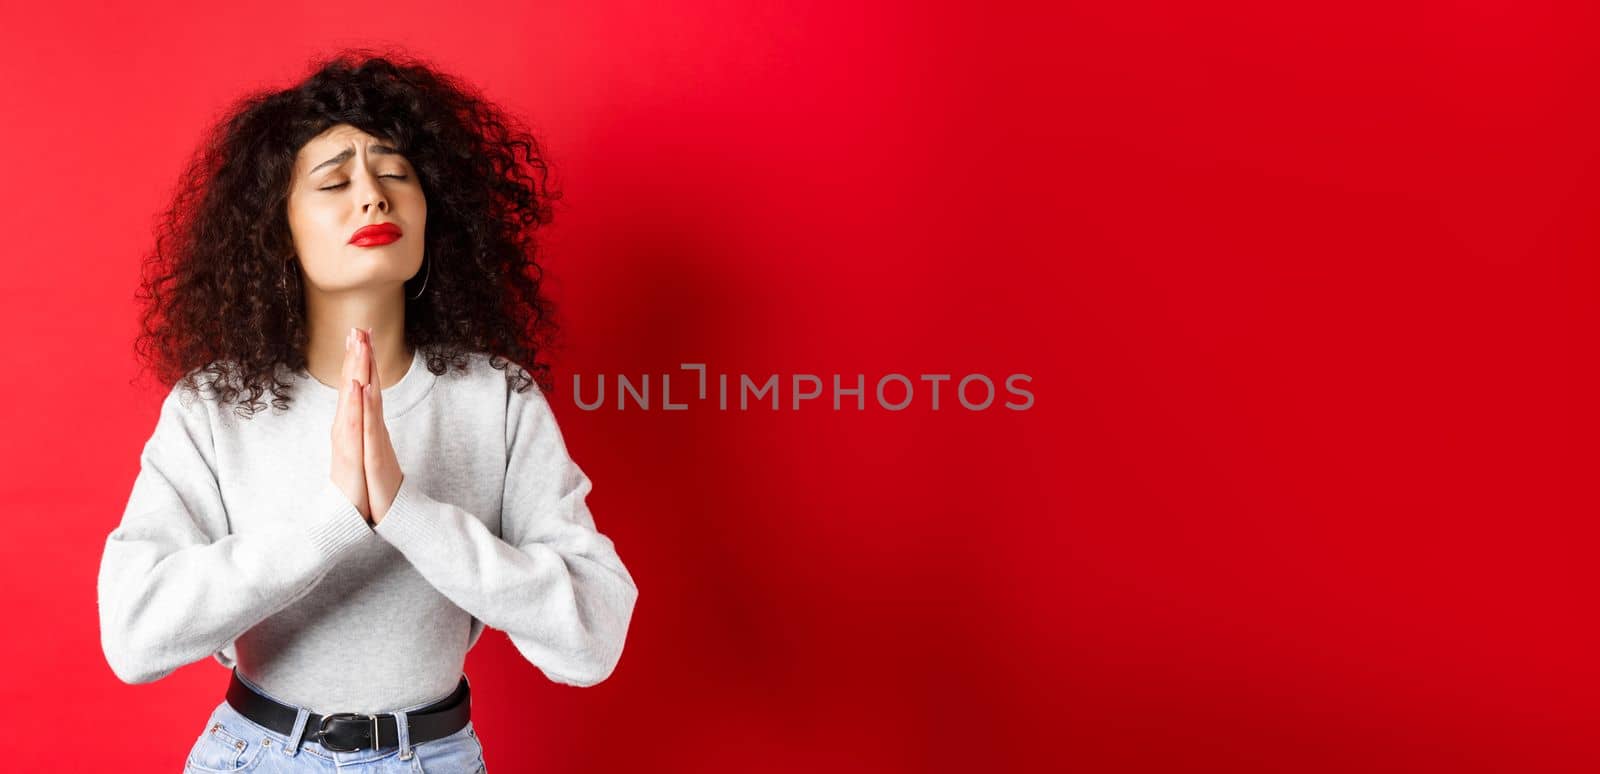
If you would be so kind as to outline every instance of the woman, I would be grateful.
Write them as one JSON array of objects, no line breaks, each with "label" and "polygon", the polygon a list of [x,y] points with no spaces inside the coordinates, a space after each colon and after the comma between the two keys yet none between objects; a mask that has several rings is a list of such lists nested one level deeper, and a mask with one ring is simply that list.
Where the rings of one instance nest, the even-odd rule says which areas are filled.
[{"label": "woman", "polygon": [[[249,96],[217,127],[191,165],[150,261],[140,350],[170,385],[121,522],[106,541],[98,582],[102,646],[111,669],[125,683],[149,683],[210,654],[234,673],[186,761],[188,771],[482,771],[482,751],[471,723],[464,658],[486,626],[504,630],[520,653],[553,681],[587,687],[608,678],[618,664],[637,595],[633,579],[585,505],[591,482],[569,456],[546,395],[552,306],[541,296],[532,230],[549,220],[550,193],[536,142],[462,83],[416,61],[342,53],[290,89]],[[258,400],[270,388],[271,411]]]}]

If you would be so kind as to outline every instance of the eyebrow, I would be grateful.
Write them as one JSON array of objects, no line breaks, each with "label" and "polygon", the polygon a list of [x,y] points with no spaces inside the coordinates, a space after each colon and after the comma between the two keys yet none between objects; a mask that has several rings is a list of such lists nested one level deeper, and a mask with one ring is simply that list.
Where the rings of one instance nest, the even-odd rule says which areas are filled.
[{"label": "eyebrow", "polygon": [[[313,167],[307,174],[311,174],[324,167],[340,164],[354,156],[354,149],[348,148],[333,157]],[[379,144],[371,144],[368,149],[371,153],[382,155],[401,155],[399,151],[391,146]]]}]

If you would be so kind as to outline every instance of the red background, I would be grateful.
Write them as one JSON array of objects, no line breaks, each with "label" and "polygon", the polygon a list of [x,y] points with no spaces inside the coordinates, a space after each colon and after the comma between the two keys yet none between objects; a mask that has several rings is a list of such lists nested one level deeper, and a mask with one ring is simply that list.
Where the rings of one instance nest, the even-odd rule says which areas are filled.
[{"label": "red background", "polygon": [[[490,772],[621,771],[1595,771],[1595,497],[1577,475],[1595,469],[1594,358],[1576,348],[1595,331],[1597,76],[1594,13],[1525,3],[1107,3],[1051,9],[1005,4],[590,3],[169,5],[7,6],[0,28],[0,205],[7,248],[0,311],[11,360],[3,380],[6,631],[0,730],[10,771],[174,771],[224,689],[226,672],[210,659],[146,686],[117,682],[99,650],[94,583],[102,543],[119,519],[166,387],[134,379],[135,287],[156,216],[202,128],[244,89],[292,82],[312,52],[397,42],[472,80],[537,127],[565,192],[547,254],[569,337],[555,406],[572,453],[596,483],[589,503],[642,589],[623,661],[607,683],[581,690],[549,683],[494,630],[468,656]],[[676,371],[679,362],[706,362],[713,374],[866,376],[869,408],[834,412],[825,398],[798,410],[579,411],[571,377]],[[885,373],[1030,374],[1033,409],[968,412],[950,398],[891,413],[872,404],[870,386]]]}]

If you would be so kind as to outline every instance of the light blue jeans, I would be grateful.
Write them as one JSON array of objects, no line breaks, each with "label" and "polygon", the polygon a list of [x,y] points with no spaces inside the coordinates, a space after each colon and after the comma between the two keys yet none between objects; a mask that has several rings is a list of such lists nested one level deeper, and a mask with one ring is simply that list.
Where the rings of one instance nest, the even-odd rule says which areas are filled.
[{"label": "light blue jeans", "polygon": [[189,754],[184,770],[185,774],[205,774],[253,772],[257,774],[342,773],[379,774],[486,774],[482,748],[470,720],[462,729],[449,736],[416,744],[410,743],[406,713],[427,706],[429,702],[394,711],[398,727],[397,744],[351,752],[330,751],[318,743],[304,740],[309,710],[300,707],[294,732],[287,736],[261,726],[240,714],[224,700],[215,708]]}]

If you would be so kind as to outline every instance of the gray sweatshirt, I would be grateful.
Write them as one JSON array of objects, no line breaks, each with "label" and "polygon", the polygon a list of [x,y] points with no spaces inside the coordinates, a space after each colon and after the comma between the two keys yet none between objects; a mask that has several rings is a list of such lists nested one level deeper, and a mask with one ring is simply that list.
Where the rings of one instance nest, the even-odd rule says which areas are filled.
[{"label": "gray sweatshirt", "polygon": [[321,712],[383,712],[444,698],[458,684],[466,655],[487,626],[504,631],[521,655],[557,683],[588,687],[609,677],[620,659],[638,590],[609,538],[599,532],[585,501],[592,483],[568,454],[550,404],[536,384],[517,393],[483,353],[474,354],[469,371],[432,374],[419,347],[406,375],[382,393],[385,419],[404,477],[393,504],[374,530],[330,478],[331,430],[339,392],[302,371],[278,370],[294,386],[290,409],[268,408],[245,420],[204,392],[197,396],[174,387],[163,402],[123,516],[105,543],[97,584],[102,649],[114,674],[127,683],[149,683],[210,655],[280,700]]}]

